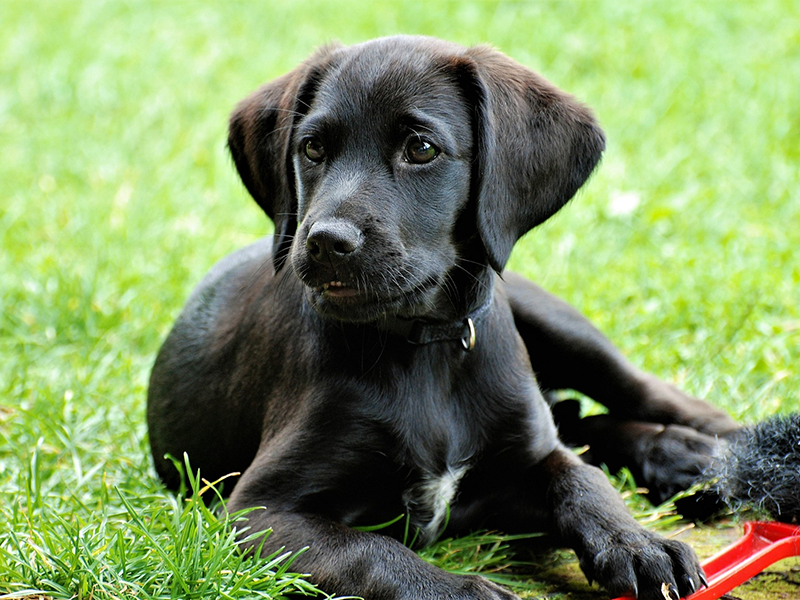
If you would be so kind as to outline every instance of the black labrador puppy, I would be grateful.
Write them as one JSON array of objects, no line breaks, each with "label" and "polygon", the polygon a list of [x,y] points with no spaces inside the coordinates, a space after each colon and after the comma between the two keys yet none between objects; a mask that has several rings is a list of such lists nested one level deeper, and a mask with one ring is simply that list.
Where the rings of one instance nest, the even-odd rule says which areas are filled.
[{"label": "black labrador puppy", "polygon": [[264,550],[309,548],[294,565],[329,593],[355,595],[369,599],[514,598],[512,594],[479,577],[456,576],[431,567],[393,537],[392,527],[378,533],[355,530],[406,515],[420,544],[482,527],[515,532],[547,531],[577,552],[583,572],[613,594],[632,593],[646,599],[689,594],[705,581],[692,549],[649,532],[636,523],[601,470],[584,462],[561,441],[543,390],[576,389],[609,406],[610,414],[590,422],[565,417],[563,430],[574,443],[592,442],[592,458],[630,465],[645,484],[666,494],[689,484],[707,459],[717,436],[736,428],[725,414],[634,368],[598,331],[566,304],[503,268],[517,239],[565,205],[589,176],[604,150],[604,137],[589,110],[536,74],[489,47],[467,48],[429,38],[391,37],[351,47],[325,47],[292,72],[264,86],[240,104],[230,120],[229,148],[245,186],[275,224],[275,236],[237,252],[218,263],[195,291],[162,348],[152,372],[148,402],[150,440],[158,474],[173,488],[179,477],[165,454],[188,457],[207,479],[241,470],[227,508],[266,507],[249,515],[250,531],[272,529]]}]

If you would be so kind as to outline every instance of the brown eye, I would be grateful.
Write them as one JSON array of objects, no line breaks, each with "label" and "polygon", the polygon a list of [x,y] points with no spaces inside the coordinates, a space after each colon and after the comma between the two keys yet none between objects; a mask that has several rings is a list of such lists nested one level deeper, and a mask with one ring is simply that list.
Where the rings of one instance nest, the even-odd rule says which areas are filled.
[{"label": "brown eye", "polygon": [[313,138],[309,138],[304,142],[303,147],[304,152],[308,159],[314,162],[321,162],[325,157],[325,150],[323,145],[317,140]]},{"label": "brown eye", "polygon": [[439,152],[438,148],[426,140],[421,138],[414,138],[408,142],[405,152],[405,157],[409,162],[417,164],[424,164],[429,162],[438,156]]}]

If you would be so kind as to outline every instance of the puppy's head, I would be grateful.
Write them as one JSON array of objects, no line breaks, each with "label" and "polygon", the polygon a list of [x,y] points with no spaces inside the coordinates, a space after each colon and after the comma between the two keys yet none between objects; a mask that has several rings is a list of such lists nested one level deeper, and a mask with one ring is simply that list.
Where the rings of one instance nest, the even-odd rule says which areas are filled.
[{"label": "puppy's head", "polygon": [[531,71],[488,47],[465,48],[430,38],[400,37],[378,39],[354,47],[324,47],[297,69],[261,88],[238,106],[230,121],[229,147],[246,188],[275,223],[274,264],[277,271],[289,260],[317,311],[343,320],[372,321],[391,314],[406,317],[430,316],[464,290],[457,289],[458,273],[474,274],[481,269],[502,270],[517,239],[566,204],[590,174],[603,152],[604,138],[588,110]]}]

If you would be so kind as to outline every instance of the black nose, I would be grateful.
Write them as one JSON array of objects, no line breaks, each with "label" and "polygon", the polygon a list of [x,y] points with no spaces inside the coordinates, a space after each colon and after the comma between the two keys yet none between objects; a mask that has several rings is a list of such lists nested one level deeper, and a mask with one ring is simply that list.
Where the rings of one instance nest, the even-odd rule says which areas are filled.
[{"label": "black nose", "polygon": [[363,244],[364,236],[360,229],[350,222],[341,220],[327,220],[314,223],[310,229],[306,241],[306,247],[311,257],[318,262],[335,265],[357,252]]}]

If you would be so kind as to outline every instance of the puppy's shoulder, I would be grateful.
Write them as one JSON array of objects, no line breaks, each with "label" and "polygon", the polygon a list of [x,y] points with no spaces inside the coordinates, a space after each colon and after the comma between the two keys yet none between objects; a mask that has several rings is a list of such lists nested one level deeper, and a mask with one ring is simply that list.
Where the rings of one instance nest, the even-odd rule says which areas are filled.
[{"label": "puppy's shoulder", "polygon": [[263,304],[264,298],[279,287],[273,268],[272,255],[272,238],[267,237],[227,255],[215,264],[196,287],[187,301],[176,323],[174,332],[194,339],[195,345],[211,343],[219,347],[224,332],[235,331],[255,304]]}]

